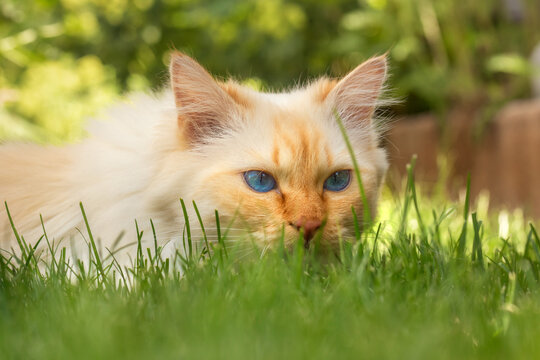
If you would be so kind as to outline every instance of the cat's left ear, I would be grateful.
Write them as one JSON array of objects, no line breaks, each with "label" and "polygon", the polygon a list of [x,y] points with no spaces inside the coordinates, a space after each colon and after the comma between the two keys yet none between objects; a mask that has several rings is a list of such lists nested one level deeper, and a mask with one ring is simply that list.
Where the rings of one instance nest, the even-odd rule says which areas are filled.
[{"label": "cat's left ear", "polygon": [[387,62],[386,55],[376,57],[372,58],[359,65],[335,85],[326,98],[326,101],[330,101],[332,106],[336,109],[343,120],[353,126],[363,123],[369,123],[378,103],[378,99],[386,79],[387,71]]}]

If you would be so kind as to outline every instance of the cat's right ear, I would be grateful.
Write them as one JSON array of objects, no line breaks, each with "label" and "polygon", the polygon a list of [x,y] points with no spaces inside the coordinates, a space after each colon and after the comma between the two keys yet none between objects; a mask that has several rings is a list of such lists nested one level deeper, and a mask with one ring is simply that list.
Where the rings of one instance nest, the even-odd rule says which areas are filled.
[{"label": "cat's right ear", "polygon": [[179,52],[175,52],[171,55],[170,68],[170,73],[172,89],[174,94],[178,117],[178,125],[188,143],[193,144],[206,143],[208,139],[218,137],[224,132],[236,107],[232,98],[221,88],[207,71],[193,59]]}]

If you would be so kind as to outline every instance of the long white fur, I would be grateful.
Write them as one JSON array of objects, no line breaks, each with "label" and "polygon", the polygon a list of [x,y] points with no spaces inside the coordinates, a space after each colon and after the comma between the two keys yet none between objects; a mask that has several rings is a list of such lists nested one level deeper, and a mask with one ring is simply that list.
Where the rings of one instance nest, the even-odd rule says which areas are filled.
[{"label": "long white fur", "polygon": [[[148,247],[153,240],[149,220],[153,219],[161,245],[168,242],[171,250],[181,246],[184,223],[178,199],[183,197],[188,205],[195,200],[206,224],[212,227],[214,210],[220,206],[219,185],[212,182],[215,175],[225,170],[268,165],[268,160],[259,154],[269,154],[273,145],[271,134],[273,130],[271,118],[277,111],[286,112],[307,109],[315,127],[323,129],[338,163],[349,164],[350,158],[338,128],[332,120],[335,99],[341,96],[344,103],[356,103],[353,109],[339,109],[345,123],[353,123],[352,113],[360,107],[374,107],[378,101],[371,92],[363,93],[361,87],[351,87],[333,95],[326,105],[313,106],[313,89],[309,87],[282,94],[264,94],[251,91],[250,96],[257,102],[256,113],[251,115],[248,123],[238,118],[238,114],[230,115],[237,126],[231,127],[229,136],[213,137],[211,143],[185,150],[178,147],[178,110],[186,114],[203,111],[214,111],[212,104],[203,102],[177,109],[172,92],[166,92],[158,96],[140,95],[109,111],[109,121],[92,121],[89,127],[90,137],[83,142],[60,149],[40,149],[32,145],[9,145],[0,148],[0,197],[7,202],[18,230],[30,244],[34,244],[43,234],[39,218],[42,213],[49,237],[71,247],[75,257],[84,257],[88,248],[84,237],[88,236],[79,207],[79,201],[83,203],[91,227],[103,254],[136,242],[135,219],[144,233],[143,240]],[[377,136],[370,121],[349,127],[359,164],[368,178],[385,172],[387,164],[384,151],[373,151],[372,144]],[[0,249],[17,248],[4,209],[0,209]],[[134,255],[135,246],[131,245],[115,256],[124,262]],[[48,185],[40,189],[40,179],[54,179],[52,188]],[[25,158],[28,163],[23,167],[14,163],[20,158]],[[193,226],[196,218],[192,206],[188,207]],[[41,164],[36,174],[27,169],[37,164]],[[234,214],[224,213],[224,222],[233,218]],[[189,78],[187,86],[199,86]],[[214,190],[199,186],[208,183]],[[125,233],[120,242],[115,243],[121,233]],[[62,154],[60,161],[56,155],[60,150]]]}]

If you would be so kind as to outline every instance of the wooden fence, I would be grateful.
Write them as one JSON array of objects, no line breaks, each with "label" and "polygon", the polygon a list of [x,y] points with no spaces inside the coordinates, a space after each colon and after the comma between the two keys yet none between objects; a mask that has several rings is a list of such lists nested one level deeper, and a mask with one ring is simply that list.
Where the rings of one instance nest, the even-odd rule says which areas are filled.
[{"label": "wooden fence", "polygon": [[[474,114],[469,111],[457,111],[449,115],[446,130],[437,125],[437,117],[430,115],[423,115],[397,120],[385,139],[391,164],[388,178],[391,185],[396,185],[404,175],[406,165],[414,154],[418,155],[416,174],[417,181],[429,187],[437,182],[444,171],[449,175],[446,185],[451,195],[455,196],[458,190],[463,188],[468,173],[472,174],[471,191],[474,196],[484,189],[489,191],[491,206],[509,208],[522,207],[529,216],[540,218],[540,100],[515,101],[502,109],[486,126],[481,136],[475,136],[475,129],[473,123]],[[445,160],[440,168],[438,161],[442,155]]]}]

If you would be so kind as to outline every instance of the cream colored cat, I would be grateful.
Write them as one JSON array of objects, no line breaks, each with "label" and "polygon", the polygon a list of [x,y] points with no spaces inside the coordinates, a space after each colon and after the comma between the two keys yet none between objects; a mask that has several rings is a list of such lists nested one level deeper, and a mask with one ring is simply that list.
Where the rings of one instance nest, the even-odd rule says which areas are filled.
[{"label": "cream colored cat", "polygon": [[[184,225],[179,197],[189,205],[195,200],[212,238],[215,227],[214,210],[218,208],[222,224],[231,224],[237,235],[247,232],[262,246],[273,245],[283,231],[287,247],[296,242],[301,230],[307,247],[314,234],[320,232],[323,245],[335,246],[340,236],[346,239],[353,235],[351,207],[355,207],[357,214],[363,214],[362,202],[351,159],[334,114],[336,110],[342,118],[354,148],[371,211],[374,214],[380,186],[387,167],[386,153],[378,146],[378,135],[371,119],[386,75],[386,57],[371,58],[339,81],[323,78],[305,87],[285,93],[260,93],[233,82],[216,82],[194,59],[177,52],[172,55],[170,69],[172,91],[156,98],[142,96],[111,111],[112,121],[91,124],[90,137],[82,143],[63,147],[46,147],[24,144],[8,144],[0,147],[0,199],[6,201],[18,231],[32,245],[44,234],[38,215],[42,214],[48,235],[77,251],[87,250],[86,231],[79,205],[83,203],[89,222],[103,252],[124,247],[128,257],[135,254],[135,246],[127,246],[136,240],[134,219],[144,232],[143,241],[153,241],[149,219],[154,220],[158,241],[180,246]],[[17,247],[3,204],[0,210],[0,248],[8,249]],[[192,206],[188,206],[193,228],[199,228]]]}]

